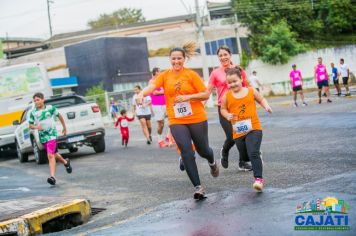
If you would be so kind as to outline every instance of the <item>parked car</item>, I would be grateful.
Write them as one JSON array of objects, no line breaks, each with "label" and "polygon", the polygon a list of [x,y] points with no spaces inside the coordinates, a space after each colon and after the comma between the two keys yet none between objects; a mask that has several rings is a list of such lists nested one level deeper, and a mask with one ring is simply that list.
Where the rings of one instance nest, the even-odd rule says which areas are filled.
[{"label": "parked car", "polygon": [[[68,95],[66,96],[55,97],[45,100],[45,105],[52,105],[56,107],[65,120],[67,131],[66,137],[62,135],[62,126],[58,120],[56,124],[59,137],[57,139],[57,149],[67,149],[72,153],[78,151],[78,147],[85,145],[93,147],[96,153],[105,152],[105,131],[99,106],[95,103],[88,103],[83,97],[76,95]],[[32,104],[23,111],[20,121],[14,121],[14,123],[17,127],[15,130],[15,141],[18,158],[20,162],[27,162],[29,154],[34,153],[36,163],[42,164],[47,162],[47,154],[39,140],[38,130],[31,130],[28,123],[30,111],[34,105]]]}]

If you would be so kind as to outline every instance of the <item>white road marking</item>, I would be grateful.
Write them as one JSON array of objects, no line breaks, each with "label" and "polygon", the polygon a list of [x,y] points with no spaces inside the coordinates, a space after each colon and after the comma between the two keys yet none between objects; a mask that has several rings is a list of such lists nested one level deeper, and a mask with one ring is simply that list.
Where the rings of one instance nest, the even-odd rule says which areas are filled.
[{"label": "white road marking", "polygon": [[32,191],[28,188],[24,187],[18,187],[20,188],[10,189],[2,189],[2,191],[18,191],[27,192]]}]

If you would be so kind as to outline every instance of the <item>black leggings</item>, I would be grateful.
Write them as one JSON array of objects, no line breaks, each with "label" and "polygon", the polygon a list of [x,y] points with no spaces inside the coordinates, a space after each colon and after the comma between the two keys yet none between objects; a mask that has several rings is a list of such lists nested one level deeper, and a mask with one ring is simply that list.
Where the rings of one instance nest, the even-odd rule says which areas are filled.
[{"label": "black leggings", "polygon": [[237,147],[239,151],[240,157],[244,158],[248,157],[251,161],[252,166],[254,175],[254,177],[261,178],[262,178],[262,173],[263,169],[262,165],[262,161],[260,157],[260,148],[262,140],[262,131],[260,130],[253,130],[246,135],[242,137],[235,139],[235,142]]},{"label": "black leggings", "polygon": [[[228,154],[230,149],[235,145],[235,141],[233,139],[233,131],[231,123],[221,114],[221,108],[222,107],[218,106],[219,119],[221,127],[222,127],[224,131],[226,136],[226,140],[224,141],[223,148],[223,152],[227,154]],[[241,156],[240,154],[239,158],[239,162],[248,162],[249,160],[248,156]]]},{"label": "black leggings", "polygon": [[192,140],[194,144],[196,149],[196,150],[200,156],[208,160],[210,164],[214,163],[214,157],[213,150],[210,148],[208,140],[208,125],[207,121],[193,124],[175,124],[170,126],[171,132],[179,149],[180,149],[185,168],[188,175],[193,185],[196,186],[200,185],[200,180],[198,171],[197,166],[195,160],[195,153],[192,148]]}]

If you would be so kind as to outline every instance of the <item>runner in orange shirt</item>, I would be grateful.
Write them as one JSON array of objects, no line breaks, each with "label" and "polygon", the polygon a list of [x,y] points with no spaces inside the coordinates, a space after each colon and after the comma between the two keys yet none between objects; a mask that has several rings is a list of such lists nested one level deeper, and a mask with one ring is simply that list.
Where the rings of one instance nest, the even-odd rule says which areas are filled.
[{"label": "runner in orange shirt", "polygon": [[195,160],[195,155],[192,146],[192,140],[196,149],[200,156],[208,160],[210,168],[211,175],[216,178],[219,174],[219,169],[214,157],[213,152],[209,145],[208,138],[208,129],[207,116],[202,101],[208,100],[209,94],[203,81],[196,72],[183,66],[186,59],[194,55],[196,47],[196,43],[189,43],[180,48],[173,48],[170,52],[170,60],[172,68],[163,72],[137,96],[137,102],[142,103],[143,97],[149,94],[157,88],[163,87],[166,98],[166,103],[168,119],[171,131],[178,147],[181,151],[181,154],[187,174],[195,188],[194,198],[199,200],[205,198],[205,189],[201,185],[197,167]]},{"label": "runner in orange shirt", "polygon": [[[232,127],[230,122],[224,118],[221,114],[221,100],[224,95],[228,90],[228,86],[226,78],[226,70],[237,66],[233,64],[231,57],[232,55],[230,49],[226,46],[220,46],[217,51],[217,55],[219,59],[220,63],[220,67],[216,68],[211,72],[209,81],[208,90],[210,95],[215,87],[218,95],[218,108],[219,118],[220,124],[224,131],[226,138],[222,147],[220,151],[220,160],[221,164],[224,168],[228,168],[228,163],[229,151],[235,144],[235,143],[232,137]],[[249,163],[249,159],[243,159],[243,156],[240,155],[239,160],[239,170],[248,171],[253,169]],[[242,68],[238,66],[240,68],[242,79],[242,86],[247,87],[249,86],[246,73]]]},{"label": "runner in orange shirt", "polygon": [[247,156],[251,160],[253,172],[255,179],[252,187],[257,191],[262,191],[264,182],[262,174],[263,165],[260,156],[260,148],[262,140],[262,127],[259,120],[255,100],[268,112],[272,114],[272,110],[267,101],[253,87],[246,88],[242,86],[242,81],[240,71],[237,67],[227,70],[227,79],[229,87],[229,91],[223,96],[221,104],[221,114],[232,123],[233,131],[233,138],[239,151],[240,156]]}]

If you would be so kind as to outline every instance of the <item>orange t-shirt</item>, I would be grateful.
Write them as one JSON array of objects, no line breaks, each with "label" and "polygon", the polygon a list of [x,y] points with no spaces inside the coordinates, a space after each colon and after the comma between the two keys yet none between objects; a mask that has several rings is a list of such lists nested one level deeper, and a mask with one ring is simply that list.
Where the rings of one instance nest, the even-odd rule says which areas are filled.
[{"label": "orange t-shirt", "polygon": [[248,87],[248,92],[246,96],[241,98],[235,98],[231,90],[229,90],[226,94],[227,108],[228,112],[233,114],[235,116],[231,122],[233,126],[233,138],[236,139],[246,135],[249,132],[253,130],[263,130],[258,117],[257,110],[254,97],[254,90],[252,87]]},{"label": "orange t-shirt", "polygon": [[[190,124],[202,122],[207,120],[207,117],[203,103],[200,101],[189,101],[185,103],[175,103],[174,101],[177,95],[186,95],[193,94],[205,91],[206,87],[203,81],[200,77],[196,72],[192,70],[187,68],[183,68],[183,70],[177,74],[171,70],[167,70],[159,74],[157,78],[153,82],[156,87],[163,87],[166,100],[166,106],[168,119],[170,125],[177,124]],[[178,113],[183,109],[184,113],[180,114]]]}]

